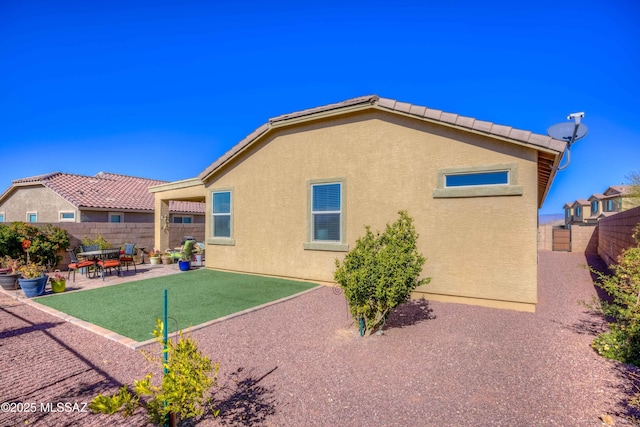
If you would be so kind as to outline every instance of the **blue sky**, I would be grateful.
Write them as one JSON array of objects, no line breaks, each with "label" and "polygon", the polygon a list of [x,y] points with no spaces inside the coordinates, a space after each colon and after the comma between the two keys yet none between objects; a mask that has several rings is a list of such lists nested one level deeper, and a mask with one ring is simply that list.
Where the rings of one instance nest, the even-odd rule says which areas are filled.
[{"label": "blue sky", "polygon": [[108,2],[3,0],[0,5],[0,193],[15,179],[55,171],[91,175],[104,171],[173,181],[193,177],[270,117],[366,95],[374,94],[544,134],[549,126],[566,120],[567,114],[582,110],[590,133],[573,147],[570,167],[559,172],[540,214],[559,213],[565,202],[589,196],[625,181],[625,176],[640,169],[640,7],[633,1],[534,2],[474,1],[315,2],[207,1],[112,1]]}]

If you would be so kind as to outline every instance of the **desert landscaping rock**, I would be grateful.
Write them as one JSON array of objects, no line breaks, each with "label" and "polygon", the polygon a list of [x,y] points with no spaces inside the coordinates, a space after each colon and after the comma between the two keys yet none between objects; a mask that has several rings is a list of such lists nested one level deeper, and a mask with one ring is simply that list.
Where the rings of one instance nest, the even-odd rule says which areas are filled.
[{"label": "desert landscaping rock", "polygon": [[[194,422],[202,426],[235,425],[302,426],[601,426],[605,424],[630,425],[626,403],[632,390],[626,375],[628,367],[598,356],[589,346],[596,333],[604,328],[603,320],[578,303],[596,294],[583,254],[541,251],[538,271],[539,303],[535,314],[464,305],[412,300],[392,315],[383,333],[361,339],[350,317],[343,295],[334,288],[325,287],[259,310],[191,332],[205,354],[220,364],[219,383],[214,394],[214,406],[222,411],[217,419],[209,415]],[[0,295],[0,356],[3,364],[0,380],[0,402],[36,403],[38,411],[20,413],[0,412],[0,425],[96,425],[145,425],[144,413],[129,419],[82,412],[40,412],[40,403],[57,402],[84,403],[100,392],[114,392],[123,383],[130,384],[156,368],[135,350],[32,307],[8,291]],[[144,348],[157,351],[155,343]]]}]

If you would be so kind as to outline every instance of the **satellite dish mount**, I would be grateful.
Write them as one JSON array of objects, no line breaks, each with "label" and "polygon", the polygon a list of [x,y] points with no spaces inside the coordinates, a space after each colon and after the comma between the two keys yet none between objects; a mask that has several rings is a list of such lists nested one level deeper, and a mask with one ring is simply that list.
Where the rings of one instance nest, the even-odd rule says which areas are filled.
[{"label": "satellite dish mount", "polygon": [[576,113],[572,113],[567,116],[567,120],[573,120],[575,123],[569,123],[565,122],[554,125],[548,128],[547,133],[550,137],[559,140],[566,141],[567,145],[565,150],[567,159],[565,164],[557,167],[557,170],[562,170],[569,166],[570,160],[570,152],[572,144],[586,136],[588,130],[587,126],[581,123],[581,119],[584,118],[584,112],[578,112]]}]

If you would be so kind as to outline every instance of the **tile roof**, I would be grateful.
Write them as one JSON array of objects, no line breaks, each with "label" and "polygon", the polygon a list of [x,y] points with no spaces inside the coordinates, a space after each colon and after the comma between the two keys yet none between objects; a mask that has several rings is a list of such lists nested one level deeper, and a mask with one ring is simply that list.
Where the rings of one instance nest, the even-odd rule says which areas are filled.
[{"label": "tile roof", "polygon": [[422,106],[418,106],[373,95],[367,95],[331,104],[282,115],[270,119],[251,133],[210,165],[198,175],[198,179],[205,180],[225,163],[273,128],[314,118],[321,118],[328,115],[371,108],[404,114],[425,120],[494,137],[503,138],[538,150],[539,175],[539,207],[545,198],[556,171],[558,158],[565,150],[566,142],[554,139],[548,136],[476,119]]},{"label": "tile roof", "polygon": [[[618,185],[616,186],[610,186],[605,192],[605,194],[610,195],[612,194],[610,193],[615,193],[621,195],[627,195],[631,193],[631,186],[629,185]],[[614,191],[609,191],[612,190]]]},{"label": "tile roof", "polygon": [[[92,176],[77,175],[60,172],[53,172],[47,174],[19,179],[13,181],[13,187],[35,184],[40,184],[48,188],[75,206],[81,209],[105,209],[154,211],[154,195],[147,190],[151,186],[166,183],[166,181],[102,172]],[[169,208],[171,212],[194,213],[205,213],[204,203],[177,201],[171,201]]]}]

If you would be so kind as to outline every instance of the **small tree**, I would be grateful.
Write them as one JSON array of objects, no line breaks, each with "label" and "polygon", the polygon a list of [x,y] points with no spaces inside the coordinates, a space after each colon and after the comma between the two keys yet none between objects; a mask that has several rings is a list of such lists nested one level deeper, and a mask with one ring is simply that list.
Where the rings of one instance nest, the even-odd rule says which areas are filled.
[{"label": "small tree", "polygon": [[626,177],[626,179],[631,188],[630,187],[629,200],[633,206],[640,206],[640,172],[630,172]]},{"label": "small tree", "polygon": [[336,269],[334,278],[344,291],[352,315],[359,324],[361,336],[370,335],[382,326],[394,308],[408,300],[412,291],[419,286],[430,282],[430,278],[419,279],[425,259],[417,250],[417,234],[413,225],[413,220],[406,211],[399,211],[399,218],[394,224],[387,224],[385,233],[373,233],[368,225],[365,235],[357,240],[356,245],[346,256],[343,262],[336,260]]},{"label": "small tree", "polygon": [[591,268],[592,272],[597,275],[599,280],[596,285],[606,291],[611,297],[611,301],[596,300],[594,305],[600,312],[614,320],[609,325],[609,331],[601,334],[594,340],[593,347],[603,356],[640,366],[640,225],[636,227],[633,237],[638,244],[623,251],[617,258],[617,264],[611,265],[612,275],[608,275]]},{"label": "small tree", "polygon": [[[161,358],[152,356],[143,351],[148,359],[161,365],[166,371],[162,379],[160,387],[152,385],[152,373],[147,374],[144,379],[134,381],[133,394],[125,384],[118,392],[110,396],[100,394],[93,399],[89,406],[94,412],[113,414],[120,412],[126,417],[131,416],[139,406],[143,406],[147,411],[148,420],[157,425],[165,424],[170,414],[175,414],[184,420],[203,415],[205,406],[209,399],[207,395],[208,391],[215,383],[219,365],[213,363],[199,350],[196,342],[190,338],[184,338],[181,331],[178,342],[169,341],[165,343],[163,336],[163,323],[158,318],[156,328],[153,333],[157,342],[167,346],[168,362],[164,362]],[[218,416],[218,411],[213,411],[214,416]],[[147,398],[147,402],[140,399]]]}]

